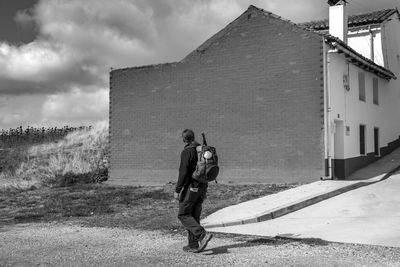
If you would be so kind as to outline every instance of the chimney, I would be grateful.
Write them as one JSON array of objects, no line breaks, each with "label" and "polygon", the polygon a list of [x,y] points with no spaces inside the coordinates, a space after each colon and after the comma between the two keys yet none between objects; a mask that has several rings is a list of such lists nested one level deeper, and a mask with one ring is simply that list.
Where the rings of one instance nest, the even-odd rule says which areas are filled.
[{"label": "chimney", "polygon": [[329,10],[329,34],[338,38],[344,42],[347,43],[348,20],[346,8],[346,1],[342,0],[328,0],[328,4],[330,5]]}]

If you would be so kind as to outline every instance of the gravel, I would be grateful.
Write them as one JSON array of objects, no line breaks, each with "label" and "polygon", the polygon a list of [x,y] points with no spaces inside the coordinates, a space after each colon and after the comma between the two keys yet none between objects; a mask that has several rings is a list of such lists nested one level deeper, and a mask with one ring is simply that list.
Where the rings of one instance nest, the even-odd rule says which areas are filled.
[{"label": "gravel", "polygon": [[0,224],[0,266],[190,266],[337,266],[400,266],[400,248],[395,248],[365,245],[330,243],[319,240],[308,240],[300,241],[241,236],[231,236],[217,235],[212,239],[204,252],[198,254],[182,252],[182,247],[186,241],[186,237],[180,233],[174,234],[167,234],[162,232],[124,229],[115,228],[83,227],[74,224],[44,223],[33,223],[2,226]]}]

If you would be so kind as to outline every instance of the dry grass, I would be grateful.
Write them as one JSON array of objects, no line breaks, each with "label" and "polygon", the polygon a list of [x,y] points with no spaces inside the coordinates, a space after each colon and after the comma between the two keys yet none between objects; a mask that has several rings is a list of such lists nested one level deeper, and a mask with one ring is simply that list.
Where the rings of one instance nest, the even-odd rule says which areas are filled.
[{"label": "dry grass", "polygon": [[57,142],[36,145],[19,150],[19,154],[9,160],[18,165],[13,172],[4,172],[0,174],[0,186],[5,187],[12,186],[22,188],[28,188],[33,185],[38,186],[43,185],[58,186],[69,182],[64,179],[83,179],[92,180],[99,176],[104,180],[108,167],[109,148],[108,147],[108,125],[104,124],[95,127],[89,131],[86,130],[73,132]]}]

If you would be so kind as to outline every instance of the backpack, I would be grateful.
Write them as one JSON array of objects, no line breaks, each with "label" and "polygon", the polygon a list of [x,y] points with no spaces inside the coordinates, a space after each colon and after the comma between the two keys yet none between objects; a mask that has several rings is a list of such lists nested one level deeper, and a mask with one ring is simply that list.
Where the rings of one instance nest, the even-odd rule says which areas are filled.
[{"label": "backpack", "polygon": [[218,158],[215,147],[208,146],[205,137],[204,133],[202,133],[203,141],[203,145],[197,146],[196,148],[198,159],[196,167],[192,177],[195,180],[202,183],[207,183],[213,181],[215,181],[217,184],[216,179],[219,173]]}]

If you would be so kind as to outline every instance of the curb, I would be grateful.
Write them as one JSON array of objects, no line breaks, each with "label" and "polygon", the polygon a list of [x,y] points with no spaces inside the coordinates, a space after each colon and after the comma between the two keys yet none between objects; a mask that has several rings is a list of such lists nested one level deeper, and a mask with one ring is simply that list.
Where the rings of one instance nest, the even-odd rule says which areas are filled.
[{"label": "curb", "polygon": [[400,165],[396,167],[390,171],[379,180],[376,182],[382,181],[387,179],[392,175],[398,171],[400,170]]},{"label": "curb", "polygon": [[228,222],[206,225],[202,227],[209,228],[224,227],[254,223],[270,220],[283,216],[290,213],[312,205],[322,201],[361,187],[369,185],[374,184],[387,179],[396,172],[400,170],[400,165],[399,165],[384,175],[383,177],[376,181],[368,181],[368,180],[360,182],[350,185],[325,193],[297,202],[293,203],[289,203],[288,205],[271,210],[261,214],[258,214],[250,218]]}]

